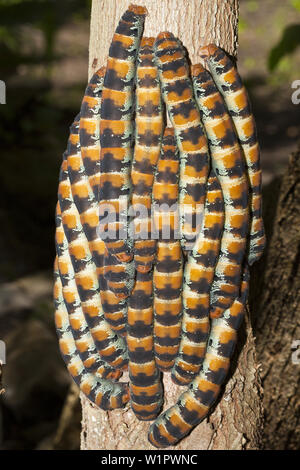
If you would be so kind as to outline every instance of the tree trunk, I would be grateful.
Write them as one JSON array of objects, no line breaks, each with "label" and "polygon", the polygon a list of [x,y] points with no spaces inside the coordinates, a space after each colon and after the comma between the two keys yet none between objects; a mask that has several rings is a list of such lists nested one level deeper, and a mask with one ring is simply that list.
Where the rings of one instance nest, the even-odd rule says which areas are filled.
[{"label": "tree trunk", "polygon": [[[255,331],[257,338],[257,356],[262,365],[262,377],[264,389],[265,422],[264,435],[264,448],[269,449],[299,449],[300,435],[300,376],[299,372],[300,356],[300,208],[300,146],[298,150],[290,159],[289,165],[281,183],[276,216],[273,224],[272,235],[269,239],[269,250],[254,271],[256,281],[253,290],[253,302],[256,306]],[[274,202],[274,187],[269,190],[270,196]],[[266,211],[270,212],[269,207],[273,207],[274,203],[266,205]]]},{"label": "tree trunk", "polygon": [[[232,364],[230,377],[226,384],[225,391],[215,410],[186,438],[172,449],[204,450],[209,449],[259,449],[263,414],[259,371],[255,356],[255,344],[248,316],[240,332],[240,340]],[[188,51],[192,64],[200,61],[198,52],[200,47],[214,41],[232,55],[236,57],[237,45],[238,0],[164,0],[140,0],[138,3],[147,7],[149,15],[146,19],[145,36],[156,36],[159,32],[168,30],[180,38]],[[149,423],[138,421],[129,407],[111,412],[105,412],[97,408],[81,394],[83,413],[81,443],[81,449],[138,450],[154,449],[147,440]],[[92,6],[89,77],[102,65],[105,64],[112,35],[120,16],[131,2],[127,0],[94,0]],[[173,384],[169,374],[164,374],[165,408],[171,407],[183,389]]]}]

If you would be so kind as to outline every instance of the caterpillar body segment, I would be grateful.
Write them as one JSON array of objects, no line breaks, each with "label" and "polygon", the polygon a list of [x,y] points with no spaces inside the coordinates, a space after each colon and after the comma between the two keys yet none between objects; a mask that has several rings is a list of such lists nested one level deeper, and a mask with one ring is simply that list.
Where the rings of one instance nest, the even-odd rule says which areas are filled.
[{"label": "caterpillar body segment", "polygon": [[192,248],[200,228],[206,190],[206,185],[209,172],[209,158],[206,138],[200,117],[200,113],[193,94],[193,88],[189,73],[189,68],[182,44],[170,33],[160,33],[155,42],[155,59],[158,66],[163,96],[171,122],[175,130],[175,134],[180,154],[180,211],[182,238],[182,247],[187,252]]},{"label": "caterpillar body segment", "polygon": [[136,103],[135,126],[135,144],[134,155],[131,172],[132,190],[132,205],[138,215],[134,219],[135,238],[134,245],[134,254],[135,266],[138,271],[143,272],[149,271],[152,267],[155,255],[156,247],[156,240],[152,238],[151,208],[152,198],[152,189],[155,171],[161,148],[161,142],[164,125],[164,120],[161,97],[161,92],[157,68],[154,62],[154,53],[153,49],[155,38],[143,38],[141,42],[141,46],[139,51],[136,75]]},{"label": "caterpillar body segment", "polygon": [[183,311],[182,328],[180,348],[172,372],[172,378],[175,383],[182,385],[190,383],[198,372],[204,358],[210,326],[209,320],[210,304],[210,293],[220,249],[222,233],[224,224],[224,202],[220,184],[212,169],[208,180],[205,207],[202,226],[195,243],[193,250],[190,254],[185,266],[183,289]]},{"label": "caterpillar body segment", "polygon": [[82,345],[76,339],[76,335],[72,326],[64,300],[62,282],[58,270],[58,264],[56,258],[54,274],[55,279],[54,288],[55,320],[55,324],[58,337],[60,350],[64,361],[71,376],[82,392],[96,405],[105,410],[110,410],[123,407],[129,400],[128,384],[124,383],[117,383],[113,381],[120,377],[120,371],[117,371],[103,361],[97,362],[97,370],[94,374],[88,364],[88,358],[83,361]]},{"label": "caterpillar body segment", "polygon": [[[69,301],[65,297],[67,308],[71,309],[74,302],[81,305],[88,326],[98,351],[102,359],[109,363],[114,367],[122,369],[127,367],[127,358],[126,345],[123,340],[116,335],[111,329],[104,317],[100,299],[100,293],[97,269],[95,264],[92,258],[88,241],[83,229],[78,211],[74,203],[68,170],[68,154],[76,151],[76,146],[71,147],[69,143],[75,141],[76,134],[71,130],[68,148],[63,161],[60,175],[60,179],[58,191],[58,204],[57,208],[58,214],[57,223],[58,225],[61,217],[62,229],[57,228],[56,241],[57,250],[61,250],[61,255],[59,256],[60,274],[65,270],[67,275],[69,269],[73,269],[77,291],[70,292]],[[72,127],[78,129],[78,123]]]},{"label": "caterpillar body segment", "polygon": [[161,409],[163,392],[160,373],[155,363],[153,347],[153,271],[142,273],[137,271],[135,285],[128,302],[127,342],[129,361],[129,368],[130,387],[131,407],[138,419],[143,420],[154,420]]},{"label": "caterpillar body segment", "polygon": [[241,279],[241,269],[246,253],[247,236],[249,228],[249,214],[248,183],[243,153],[238,141],[232,120],[226,109],[223,99],[209,73],[201,65],[193,66],[193,81],[196,99],[200,109],[210,147],[212,166],[220,182],[224,198],[225,218],[220,253],[215,271],[215,277],[210,294],[211,306],[210,313],[211,317],[220,317],[239,295]]},{"label": "caterpillar body segment", "polygon": [[[82,151],[80,143],[82,139],[81,124],[82,118],[80,113],[70,130],[70,136],[66,155],[67,165],[67,172],[61,183],[63,190],[62,196],[60,200],[62,204],[69,205],[73,198],[74,204],[73,209],[79,213],[75,215],[75,218],[80,218],[80,225],[87,240],[91,257],[90,263],[94,264],[98,278],[101,302],[105,318],[113,330],[119,334],[124,335],[126,331],[125,327],[127,311],[127,306],[125,301],[116,297],[116,296],[104,278],[106,269],[109,269],[105,265],[105,245],[98,233],[99,219],[99,210],[98,203],[90,183],[92,177],[98,170],[97,166],[87,168],[86,163],[86,159],[82,157]],[[81,104],[85,114],[88,114],[87,105]],[[89,110],[90,114],[96,113],[98,104],[93,111]],[[94,76],[90,82],[95,82]],[[84,136],[88,135],[85,131]]]},{"label": "caterpillar body segment", "polygon": [[[132,247],[128,235],[128,209],[130,194],[130,168],[133,150],[133,115],[134,91],[137,55],[141,40],[146,12],[146,8],[131,5],[121,18],[116,30],[110,47],[102,94],[100,130],[100,141],[101,145],[100,158],[100,186],[99,190],[100,208],[105,214],[108,209],[108,216],[103,219],[102,214],[100,220],[100,229],[102,233],[108,232],[105,241],[109,253],[116,256],[122,264],[132,260]],[[127,288],[127,296],[130,292],[132,285]]]},{"label": "caterpillar body segment", "polygon": [[248,172],[250,196],[250,235],[248,261],[250,266],[261,257],[266,243],[262,215],[261,177],[260,158],[260,151],[257,136],[256,126],[254,117],[251,111],[251,105],[245,88],[235,65],[225,53],[223,50],[212,44],[201,49],[201,55],[204,59],[217,86],[225,101],[228,111],[232,118],[237,132],[238,138],[243,150],[246,162]]},{"label": "caterpillar body segment", "polygon": [[181,293],[183,273],[183,260],[180,242],[178,238],[179,233],[178,194],[178,181],[179,159],[173,128],[165,128],[161,155],[157,167],[153,189],[153,202],[157,208],[154,212],[154,224],[159,236],[157,244],[156,260],[154,268],[154,341],[155,361],[161,371],[167,371],[171,369],[177,355],[180,341],[182,308],[182,297]]},{"label": "caterpillar body segment", "polygon": [[95,202],[98,203],[98,196],[100,177],[100,119],[101,99],[105,70],[103,66],[93,75],[86,88],[80,111],[79,137],[82,159],[85,173],[89,180],[89,184],[93,192],[95,198]]},{"label": "caterpillar body segment", "polygon": [[192,382],[189,387],[179,398],[176,404],[163,413],[159,417],[151,426],[149,432],[149,440],[152,445],[159,448],[175,445],[206,417],[212,406],[218,397],[223,383],[226,377],[230,364],[230,359],[234,351],[237,340],[237,331],[244,317],[245,306],[248,294],[249,276],[248,267],[245,267],[241,289],[241,296],[233,302],[230,308],[226,310],[221,318],[215,318],[212,320],[207,349],[201,371]]}]

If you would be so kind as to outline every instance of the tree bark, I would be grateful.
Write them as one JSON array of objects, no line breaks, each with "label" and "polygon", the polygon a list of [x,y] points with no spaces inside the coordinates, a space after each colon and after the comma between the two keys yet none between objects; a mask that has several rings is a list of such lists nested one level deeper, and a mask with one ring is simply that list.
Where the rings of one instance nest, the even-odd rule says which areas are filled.
[{"label": "tree bark", "polygon": [[[254,326],[257,339],[257,352],[258,358],[262,365],[262,378],[264,389],[265,422],[264,433],[264,448],[277,450],[290,449],[294,450],[299,449],[300,435],[300,376],[299,372],[300,356],[300,204],[300,146],[298,151],[291,156],[288,167],[281,184],[275,220],[268,229],[267,233],[272,230],[272,237],[269,236],[268,251],[254,271],[256,281],[253,287],[253,301],[256,313]],[[271,199],[266,198],[266,211],[270,213],[274,205],[274,191],[273,184],[269,191]]]},{"label": "tree bark", "polygon": [[[204,450],[209,449],[256,449],[260,447],[263,411],[262,406],[262,391],[260,383],[259,370],[255,356],[255,344],[248,316],[240,332],[240,340],[232,364],[231,373],[223,395],[212,413],[185,439],[172,449]],[[233,56],[236,56],[237,48],[238,0],[163,0],[140,0],[138,3],[147,7],[149,15],[146,19],[145,36],[156,36],[159,32],[168,30],[181,39],[188,52],[192,63],[200,62],[199,47],[214,41]],[[138,421],[129,407],[111,412],[105,412],[98,409],[81,394],[83,414],[81,440],[81,449],[116,449],[120,450],[139,449],[144,450],[153,448],[147,441],[148,423]],[[132,1],[126,0],[94,0],[92,6],[89,77],[106,62],[109,45],[113,32],[120,17]],[[165,409],[173,404],[183,389],[173,384],[168,373],[164,375]]]}]

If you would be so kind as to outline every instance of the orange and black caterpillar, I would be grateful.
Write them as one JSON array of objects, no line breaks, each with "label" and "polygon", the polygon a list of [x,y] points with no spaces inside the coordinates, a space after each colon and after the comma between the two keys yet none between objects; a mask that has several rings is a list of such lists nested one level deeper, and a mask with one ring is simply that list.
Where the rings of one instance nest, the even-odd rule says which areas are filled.
[{"label": "orange and black caterpillar", "polygon": [[210,325],[209,321],[210,299],[210,292],[220,248],[224,222],[224,205],[223,196],[220,184],[212,169],[207,184],[206,199],[201,229],[197,237],[193,250],[189,255],[185,266],[183,288],[183,316],[180,348],[172,372],[172,378],[175,383],[182,385],[189,384],[198,373],[204,358]]},{"label": "orange and black caterpillar", "polygon": [[88,241],[92,258],[95,264],[99,282],[101,302],[105,318],[113,330],[120,334],[125,334],[127,306],[124,300],[117,298],[110,288],[104,276],[108,257],[106,248],[98,233],[99,219],[99,211],[96,191],[99,185],[100,145],[99,136],[100,116],[101,98],[105,69],[101,68],[94,75],[86,88],[79,115],[79,143],[77,133],[71,133],[70,137],[73,141],[74,151],[70,151],[67,159],[68,171],[74,202],[80,217],[81,224],[85,235]]},{"label": "orange and black caterpillar", "polygon": [[[195,233],[197,209],[192,196],[192,220],[182,218],[186,235],[192,234],[194,249],[188,254],[188,235],[181,244],[188,256],[184,268],[185,276],[182,284],[183,260],[177,235],[179,227],[177,209],[154,211],[154,224],[159,237],[154,259],[154,243],[135,245],[126,245],[122,239],[102,241],[98,230],[97,189],[115,175],[100,173],[100,136],[102,96],[104,70],[99,70],[88,85],[80,112],[73,125],[61,172],[57,213],[57,259],[55,267],[55,285],[56,325],[62,353],[71,374],[82,390],[91,400],[105,410],[123,406],[130,399],[133,411],[139,419],[147,420],[156,418],[162,404],[161,371],[172,370],[172,378],[177,383],[190,385],[176,404],[160,416],[151,427],[149,437],[152,444],[158,447],[173,446],[206,416],[219,393],[228,369],[247,295],[248,274],[246,265],[242,282],[237,279],[231,306],[222,313],[216,302],[223,302],[227,283],[222,281],[219,299],[216,293],[220,286],[220,247],[223,237],[224,214],[223,193],[227,212],[238,199],[236,194],[226,193],[226,177],[236,182],[233,173],[240,170],[245,177],[246,169],[226,161],[224,175],[216,151],[228,147],[219,134],[231,126],[224,102],[224,113],[213,115],[220,102],[220,94],[207,90],[209,79],[214,87],[212,77],[201,75],[205,70],[193,69],[194,84],[191,80],[187,61],[181,68],[179,60],[185,59],[181,43],[168,33],[160,35],[155,44],[155,55],[153,64],[153,39],[145,39],[139,52],[138,67],[131,77],[137,88],[130,91],[132,100],[128,105],[137,111],[135,124],[133,113],[129,119],[124,108],[124,118],[106,119],[111,123],[127,124],[136,148],[142,147],[131,168],[123,157],[133,151],[133,146],[105,148],[116,157],[112,164],[119,164],[116,173],[132,171],[132,181],[136,176],[136,186],[146,183],[147,189],[143,194],[147,207],[146,216],[149,220],[149,205],[153,191],[153,202],[174,204],[178,199],[178,156],[173,128],[166,130],[161,154],[158,161],[156,179],[152,189],[155,164],[160,148],[153,144],[163,130],[162,111],[154,106],[153,98],[145,105],[138,101],[150,94],[158,99],[159,85],[163,91],[170,118],[176,121],[175,131],[178,148],[182,144],[177,133],[196,131],[182,140],[188,146],[180,153],[183,182],[188,183],[189,196],[181,184],[181,197],[190,197],[197,188],[198,178],[202,189],[203,222]],[[125,50],[129,53],[132,36],[124,30],[135,26],[131,13],[144,16],[144,9],[130,7],[120,21],[113,43],[115,48],[108,62],[109,75],[121,70],[126,61],[118,58]],[[209,113],[202,119],[207,129],[215,171],[210,169],[208,157],[188,147],[203,131],[200,118],[204,108]],[[250,241],[250,259],[258,256],[262,247],[263,233],[259,233],[259,213],[252,210],[251,216],[257,231]],[[245,111],[240,103],[244,93],[234,95],[235,81],[230,86],[230,107],[238,97],[240,119]],[[224,232],[228,239],[228,228],[244,242],[241,226],[229,227],[227,218]],[[107,99],[111,91],[120,98],[119,90],[105,90],[107,110],[119,110]],[[130,383],[116,383],[127,366],[128,358]],[[251,185],[261,175],[246,163]],[[248,121],[239,119],[236,125],[241,145],[245,144],[240,134]],[[148,75],[146,87],[141,85],[142,77],[137,75],[144,70]],[[259,185],[254,192],[255,208],[260,202]],[[151,137],[144,146],[139,141],[145,139],[146,130],[150,130]],[[234,254],[232,249],[226,252],[226,266]],[[167,219],[171,214],[171,230],[166,237]],[[240,251],[239,255],[243,266],[247,261]],[[243,222],[247,210],[237,218]],[[254,147],[249,153],[257,160]],[[209,310],[212,318],[209,332]],[[197,126],[192,121],[192,116],[196,116]],[[156,82],[149,80],[156,73]],[[162,127],[155,127],[156,118]],[[159,70],[159,84],[155,64]],[[187,86],[181,92],[179,85]],[[126,203],[131,195],[128,190]],[[159,51],[159,40],[163,51]],[[110,157],[105,156],[107,165]],[[228,76],[234,76],[234,69]]]},{"label": "orange and black caterpillar", "polygon": [[210,44],[200,50],[200,54],[209,70],[215,83],[223,97],[229,113],[233,120],[244,155],[248,172],[249,186],[250,212],[250,224],[249,247],[248,261],[250,266],[261,257],[265,246],[265,235],[262,217],[261,176],[260,159],[260,151],[257,136],[255,120],[251,111],[251,105],[245,88],[236,67],[225,52],[214,44]]},{"label": "orange and black caterpillar", "polygon": [[155,38],[143,38],[141,42],[138,58],[138,62],[136,74],[136,103],[135,126],[135,142],[134,155],[131,172],[132,190],[132,198],[131,202],[135,213],[139,214],[134,219],[134,231],[135,235],[134,250],[134,254],[135,266],[138,271],[143,272],[149,271],[152,267],[155,255],[156,245],[156,240],[152,236],[151,206],[152,200],[152,190],[154,175],[161,148],[161,141],[164,125],[164,119],[161,98],[161,92],[157,68],[154,62],[154,53],[153,49]]},{"label": "orange and black caterpillar", "polygon": [[138,271],[136,275],[136,279],[135,286],[129,299],[128,306],[127,341],[129,360],[130,393],[131,401],[131,407],[138,419],[143,420],[153,420],[158,414],[161,408],[162,404],[163,391],[161,381],[161,375],[155,362],[154,353],[153,322],[153,271],[142,273]]},{"label": "orange and black caterpillar", "polygon": [[98,360],[94,362],[92,353],[93,347],[86,335],[78,333],[81,327],[80,319],[70,318],[64,300],[62,282],[58,270],[58,264],[56,259],[54,270],[55,281],[54,286],[55,323],[59,341],[60,350],[69,372],[73,379],[80,389],[91,401],[104,410],[110,410],[122,407],[129,401],[129,395],[128,384],[114,382],[121,376],[120,371],[116,370],[103,361]]},{"label": "orange and black caterpillar", "polygon": [[67,150],[64,156],[60,174],[60,180],[58,192],[56,246],[58,257],[58,264],[63,283],[69,284],[72,276],[74,280],[72,287],[68,285],[69,294],[65,296],[66,307],[71,313],[77,304],[81,305],[87,323],[101,358],[116,368],[125,368],[127,363],[127,354],[125,342],[111,330],[104,317],[100,297],[99,281],[96,266],[91,254],[89,242],[83,229],[80,215],[74,202],[73,196],[78,189],[75,183],[71,186],[68,168],[68,164],[74,169],[75,161],[81,158],[78,132],[79,128],[79,122],[77,117],[70,129],[70,136]]},{"label": "orange and black caterpillar", "polygon": [[109,51],[102,95],[100,129],[100,185],[99,189],[100,219],[100,230],[105,241],[108,252],[119,260],[118,268],[105,274],[111,288],[119,297],[127,297],[132,289],[134,281],[134,266],[132,262],[132,249],[131,242],[128,236],[128,209],[130,194],[130,168],[133,150],[133,115],[134,91],[137,56],[142,34],[146,10],[145,8],[131,5],[121,18],[114,35]]},{"label": "orange and black caterpillar", "polygon": [[149,441],[156,447],[160,448],[175,445],[206,417],[211,408],[218,396],[230,366],[230,359],[234,350],[237,340],[237,332],[244,316],[245,308],[248,292],[249,278],[248,267],[244,267],[244,272],[240,296],[225,313],[222,317],[212,320],[211,328],[208,340],[208,344],[202,368],[187,390],[180,396],[176,404],[163,413],[151,426],[149,432]]},{"label": "orange and black caterpillar", "polygon": [[185,251],[192,249],[194,243],[201,224],[201,215],[204,205],[207,179],[209,172],[209,161],[207,141],[200,117],[200,113],[193,95],[193,88],[188,65],[184,49],[179,40],[174,37],[171,32],[159,33],[155,43],[155,59],[158,66],[163,96],[171,122],[174,128],[177,144],[180,154],[180,189],[179,208],[181,221],[182,239],[182,246]]},{"label": "orange and black caterpillar", "polygon": [[233,122],[227,111],[222,97],[208,72],[200,64],[193,67],[193,81],[196,99],[200,109],[209,144],[213,169],[220,183],[223,192],[225,213],[224,228],[222,235],[220,252],[215,271],[215,278],[211,289],[210,300],[210,313],[211,317],[221,316],[239,294],[242,266],[245,255],[249,221],[248,198],[248,184],[243,154],[237,138]]},{"label": "orange and black caterpillar", "polygon": [[154,347],[156,363],[160,370],[167,371],[171,369],[177,356],[180,341],[182,308],[182,297],[181,293],[183,272],[183,260],[180,243],[178,239],[179,231],[178,196],[178,180],[179,158],[173,128],[165,128],[161,154],[158,162],[153,189],[154,217],[154,224],[158,237],[156,256],[156,260],[154,268]]}]

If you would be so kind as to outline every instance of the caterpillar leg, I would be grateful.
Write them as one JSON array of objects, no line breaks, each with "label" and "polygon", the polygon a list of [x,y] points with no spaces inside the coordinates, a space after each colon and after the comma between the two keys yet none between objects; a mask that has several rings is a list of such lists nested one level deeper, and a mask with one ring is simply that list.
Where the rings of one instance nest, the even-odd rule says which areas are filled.
[{"label": "caterpillar leg", "polygon": [[221,243],[221,249],[215,272],[215,278],[211,291],[211,306],[210,313],[211,317],[221,316],[239,295],[241,275],[241,267],[245,256],[249,222],[248,193],[248,184],[243,154],[236,135],[234,125],[221,96],[209,73],[200,65],[195,65],[193,69],[193,81],[196,99],[199,106],[209,143],[213,169],[218,178],[223,192],[225,212],[224,228]]},{"label": "caterpillar leg", "polygon": [[209,157],[206,136],[201,122],[199,110],[193,96],[193,88],[189,73],[189,67],[185,55],[184,49],[179,40],[174,37],[172,33],[161,33],[157,38],[155,44],[155,59],[158,67],[163,96],[170,119],[174,128],[180,155],[180,212],[182,235],[182,247],[186,252],[193,248],[195,240],[200,228],[205,199],[206,186],[209,170]]},{"label": "caterpillar leg", "polygon": [[206,417],[212,406],[219,394],[223,382],[226,377],[230,364],[230,360],[236,344],[237,338],[237,331],[244,316],[244,310],[247,297],[249,280],[248,267],[245,267],[241,289],[241,297],[235,300],[231,307],[224,314],[221,318],[213,319],[210,332],[207,350],[201,371],[190,385],[187,391],[180,396],[176,404],[163,413],[151,426],[149,432],[149,440],[152,445],[159,448],[175,445]]},{"label": "caterpillar leg", "polygon": [[248,173],[250,194],[250,216],[251,218],[250,241],[248,260],[250,266],[261,257],[266,243],[262,215],[261,177],[260,160],[260,151],[257,136],[256,126],[254,117],[251,111],[251,106],[247,92],[235,65],[225,53],[225,52],[213,44],[201,49],[200,53],[204,60],[218,88],[224,99],[235,126],[239,140],[245,156]]},{"label": "caterpillar leg", "polygon": [[136,136],[134,154],[131,173],[132,187],[132,206],[138,214],[134,219],[134,230],[135,234],[134,249],[134,257],[136,269],[141,272],[146,272],[151,269],[154,260],[156,248],[156,240],[152,238],[151,208],[152,198],[152,189],[155,171],[161,148],[161,142],[164,125],[164,119],[161,98],[161,92],[157,68],[154,62],[154,53],[153,48],[155,39],[143,37],[138,57],[138,62],[136,76],[136,111],[135,118]]},{"label": "caterpillar leg", "polygon": [[218,180],[212,169],[208,181],[203,223],[201,230],[197,237],[193,250],[190,254],[185,266],[183,290],[183,311],[182,328],[180,348],[172,372],[172,378],[175,383],[182,385],[190,383],[199,371],[205,354],[209,328],[210,292],[219,253],[224,222],[224,205],[222,191]]},{"label": "caterpillar leg", "polygon": [[[132,244],[128,238],[128,209],[130,194],[130,168],[133,150],[133,115],[134,85],[136,70],[136,61],[141,39],[146,12],[145,8],[131,5],[121,18],[116,30],[110,47],[102,94],[100,130],[100,141],[101,145],[100,158],[100,178],[99,201],[101,213],[100,222],[100,229],[109,253],[115,256],[123,267],[124,278],[119,271],[119,277],[121,284],[126,283],[128,271],[125,265],[132,260]],[[127,285],[125,295],[128,296],[133,286],[133,281]],[[112,284],[110,289],[115,290]],[[129,272],[135,272],[131,268]],[[119,295],[118,289],[115,295]],[[125,296],[123,291],[121,297]]]},{"label": "caterpillar leg", "polygon": [[[182,303],[182,296],[183,260],[180,242],[176,237],[179,227],[177,202],[178,198],[178,180],[179,158],[173,129],[166,127],[164,135],[161,155],[158,163],[153,190],[153,201],[157,209],[154,213],[154,224],[159,235],[154,272],[154,347],[156,363],[160,370],[167,371],[172,368],[179,348],[181,329]],[[165,205],[165,213],[162,206]]]},{"label": "caterpillar leg", "polygon": [[83,393],[94,403],[102,409],[106,410],[110,410],[123,407],[129,401],[128,384],[124,383],[116,383],[108,379],[118,379],[120,373],[104,362],[98,362],[97,372],[94,374],[86,367],[78,350],[74,338],[67,309],[66,308],[63,297],[61,280],[58,271],[58,265],[56,259],[54,272],[55,278],[54,291],[55,313],[55,321],[56,329],[59,340],[59,346],[64,361],[73,379]]},{"label": "caterpillar leg", "polygon": [[129,360],[130,393],[131,399],[131,407],[138,419],[143,420],[152,420],[156,417],[160,410],[162,405],[162,397],[163,393],[160,373],[155,363],[153,347],[153,272],[140,273],[138,270],[135,286],[129,299],[128,312],[127,337],[127,341]]}]

